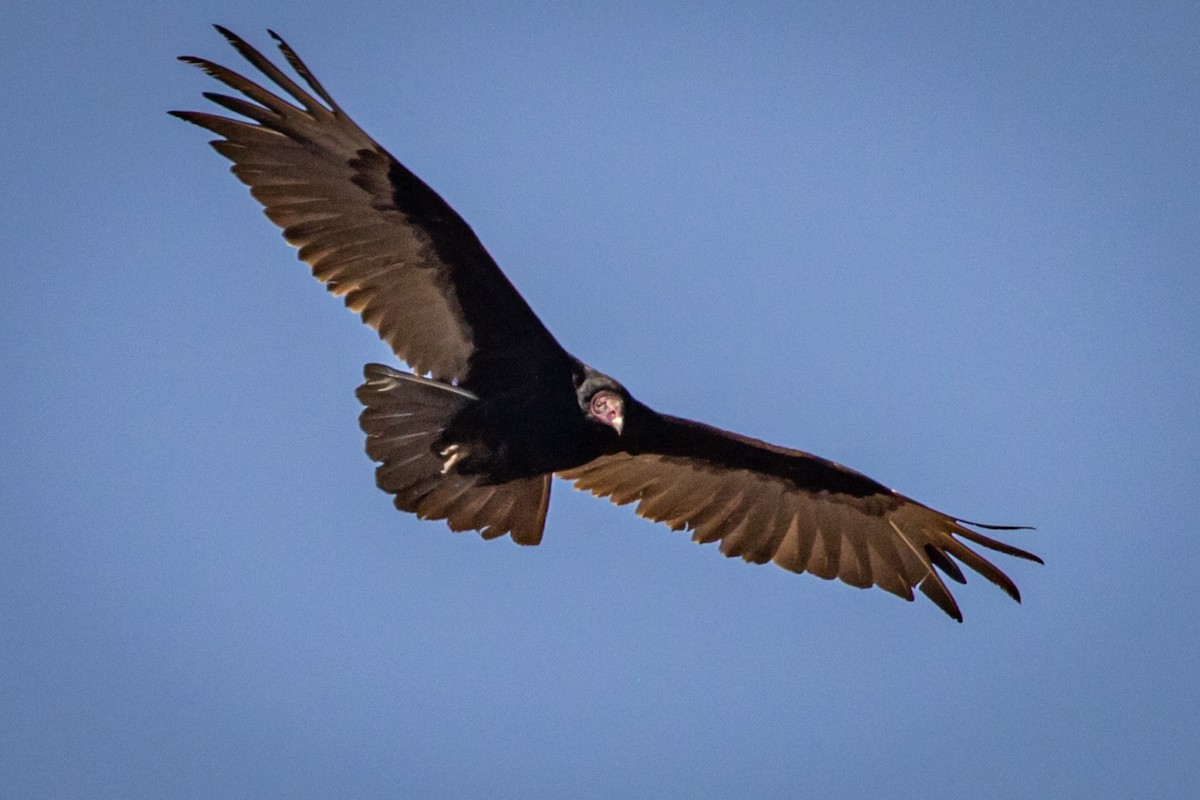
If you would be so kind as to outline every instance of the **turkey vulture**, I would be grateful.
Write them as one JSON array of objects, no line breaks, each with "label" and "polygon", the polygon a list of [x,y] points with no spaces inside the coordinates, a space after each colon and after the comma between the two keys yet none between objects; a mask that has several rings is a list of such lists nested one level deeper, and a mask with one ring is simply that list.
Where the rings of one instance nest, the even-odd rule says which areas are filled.
[{"label": "turkey vulture", "polygon": [[508,534],[520,545],[541,541],[553,474],[619,505],[636,502],[639,515],[690,532],[697,543],[720,542],[721,553],[866,588],[875,585],[911,601],[916,587],[956,621],[963,617],[941,576],[965,583],[958,561],[984,576],[1019,601],[1019,592],[1009,577],[961,540],[1035,562],[1039,557],[969,528],[1016,529],[961,521],[916,502],[851,469],[816,456],[657,412],[635,399],[619,382],[572,357],[554,338],[500,270],[466,222],[437,194],[354,123],[278,34],[270,33],[304,87],[242,39],[217,25],[231,46],[275,86],[271,90],[219,64],[189,55],[181,58],[242,95],[203,94],[240,119],[193,111],[170,112],[221,137],[212,143],[319,280],[363,318],[416,374],[370,363],[356,394],[365,407],[360,420],[380,488],[394,496],[396,506],[423,519],[444,519],[453,531],[476,530],[489,539]]}]

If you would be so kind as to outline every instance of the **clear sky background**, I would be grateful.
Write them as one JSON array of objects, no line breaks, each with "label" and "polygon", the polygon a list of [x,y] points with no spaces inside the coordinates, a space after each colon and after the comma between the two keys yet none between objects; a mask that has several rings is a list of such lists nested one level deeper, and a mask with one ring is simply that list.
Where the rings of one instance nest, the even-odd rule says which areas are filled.
[{"label": "clear sky background", "polygon": [[[189,2],[8,4],[0,30],[0,235],[4,245],[0,327],[0,796],[17,798],[640,797],[1195,798],[1200,781],[1199,489],[1200,459],[1200,5],[1196,3],[335,3]],[[1011,538],[1045,557],[1045,567],[998,557],[1025,593],[1020,607],[979,577],[955,590],[967,622],[955,625],[932,605],[741,563],[558,482],[542,548],[484,541],[396,512],[375,485],[356,420],[361,366],[391,353],[314,281],[197,130],[165,115],[169,108],[201,108],[213,82],[173,59],[184,52],[239,65],[208,23],[222,22],[267,48],[267,26],[284,34],[348,111],[460,211],[561,342],[655,407],[837,459],[953,515],[1039,528]]]}]

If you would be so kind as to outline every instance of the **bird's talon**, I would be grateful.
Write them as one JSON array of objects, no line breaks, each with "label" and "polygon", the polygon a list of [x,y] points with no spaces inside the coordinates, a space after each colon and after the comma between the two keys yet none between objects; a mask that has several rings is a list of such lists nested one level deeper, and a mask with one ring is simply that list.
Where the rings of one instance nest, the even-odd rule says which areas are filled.
[{"label": "bird's talon", "polygon": [[460,461],[466,456],[466,451],[460,448],[459,444],[451,444],[439,453],[446,458],[440,473],[445,475]]}]

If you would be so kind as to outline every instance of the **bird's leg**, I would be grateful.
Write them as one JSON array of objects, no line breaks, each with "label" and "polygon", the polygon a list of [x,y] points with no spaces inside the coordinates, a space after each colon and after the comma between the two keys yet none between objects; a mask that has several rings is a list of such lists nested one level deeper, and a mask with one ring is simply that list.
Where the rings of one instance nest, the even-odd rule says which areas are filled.
[{"label": "bird's leg", "polygon": [[447,474],[456,464],[467,456],[467,450],[457,443],[451,444],[439,451],[439,454],[445,459],[441,470],[441,474]]}]

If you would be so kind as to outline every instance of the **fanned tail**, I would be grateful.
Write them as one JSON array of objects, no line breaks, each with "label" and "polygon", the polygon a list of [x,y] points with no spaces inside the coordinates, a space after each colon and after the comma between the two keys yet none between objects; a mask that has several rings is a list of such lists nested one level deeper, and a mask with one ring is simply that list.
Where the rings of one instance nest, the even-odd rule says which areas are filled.
[{"label": "fanned tail", "polygon": [[444,519],[453,531],[478,530],[486,540],[509,533],[517,544],[535,545],[540,542],[548,506],[551,475],[545,475],[499,484],[484,484],[477,475],[462,475],[452,470],[443,474],[443,462],[432,449],[446,426],[460,410],[477,399],[469,392],[447,384],[405,373],[375,363],[365,366],[366,381],[355,392],[365,408],[360,417],[360,425],[367,435],[366,453],[380,464],[376,469],[377,486],[394,496],[396,507],[425,519]]}]

